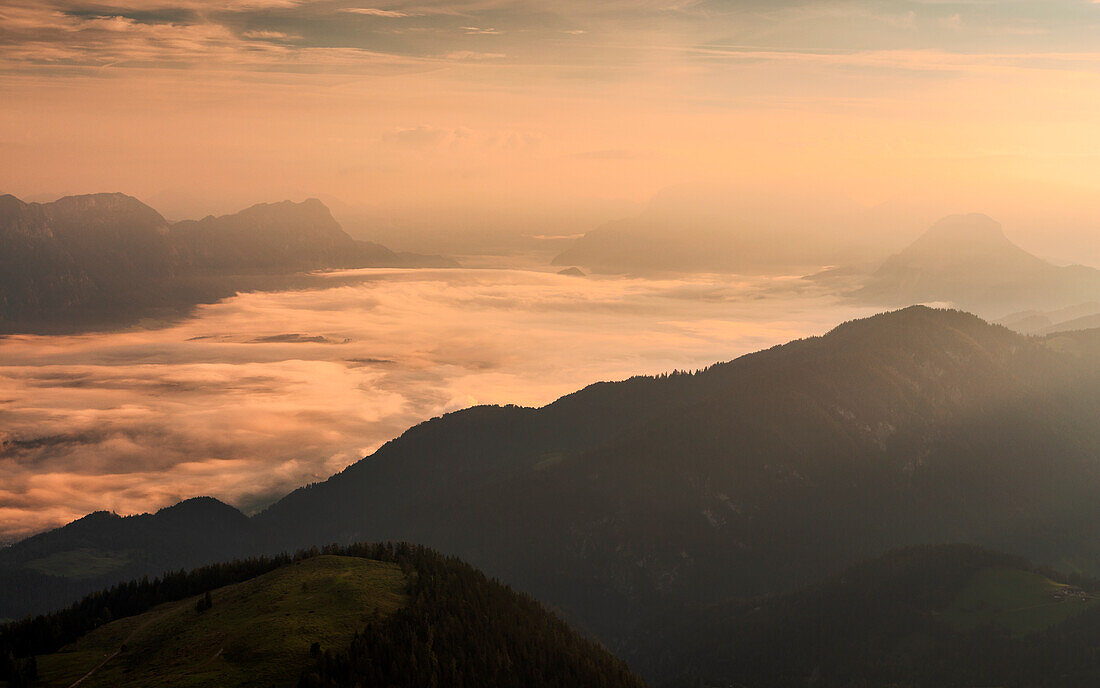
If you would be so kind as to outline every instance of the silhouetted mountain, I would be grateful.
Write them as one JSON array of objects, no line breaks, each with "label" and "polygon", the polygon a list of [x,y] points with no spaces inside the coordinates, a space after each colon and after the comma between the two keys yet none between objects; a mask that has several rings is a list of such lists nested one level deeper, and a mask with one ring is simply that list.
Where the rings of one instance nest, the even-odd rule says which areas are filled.
[{"label": "silhouetted mountain", "polygon": [[168,224],[158,213],[133,198],[118,193],[64,198],[49,204],[26,204],[9,195],[0,197],[0,322],[38,318],[47,313],[72,312],[89,306],[102,294],[108,294],[124,303],[134,297],[134,292],[154,275],[158,280],[171,278],[180,258],[168,238]]},{"label": "silhouetted mountain", "polygon": [[0,681],[10,680],[13,686],[33,685],[144,686],[214,685],[219,686],[486,686],[643,688],[642,682],[603,648],[583,638],[531,598],[515,592],[457,560],[409,545],[357,545],[302,552],[296,557],[229,562],[189,572],[180,571],[155,580],[132,581],[92,595],[55,614],[0,627]]},{"label": "silhouetted mountain", "polygon": [[952,215],[942,219],[905,250],[887,259],[869,279],[858,294],[863,298],[887,305],[898,305],[919,302],[941,302],[999,317],[1010,311],[1059,308],[1100,298],[1100,271],[1082,266],[1058,267],[1024,251],[1006,238],[1000,225],[985,215]]},{"label": "silhouetted mountain", "polygon": [[314,269],[386,266],[421,267],[451,267],[457,264],[441,257],[393,253],[381,245],[355,240],[342,231],[325,206],[318,200],[257,205],[235,215],[169,224],[157,211],[122,193],[65,197],[49,204],[25,203],[10,195],[0,196],[0,332],[119,324],[167,310],[177,310],[226,297],[242,289],[277,286],[280,276]]},{"label": "silhouetted mountain", "polygon": [[898,550],[848,569],[810,588],[794,593],[680,610],[647,630],[631,658],[634,665],[672,686],[750,686],[764,688],[879,686],[942,688],[980,686],[1083,688],[1095,685],[1100,673],[1096,652],[1100,639],[1100,599],[1097,581],[1078,579],[1068,582],[1063,576],[1035,568],[1023,560],[970,546],[955,545]]},{"label": "silhouetted mountain", "polygon": [[299,203],[287,201],[271,204],[258,204],[236,214],[175,223],[171,230],[171,237],[184,247],[194,266],[201,269],[221,271],[260,270],[295,271],[328,268],[345,268],[378,265],[400,265],[403,259],[385,247],[374,243],[354,240],[344,232],[323,203],[315,198]]},{"label": "silhouetted mountain", "polygon": [[[299,489],[250,521],[265,552],[321,543],[395,539],[419,542],[461,557],[558,608],[614,646],[628,648],[634,629],[681,605],[795,589],[856,561],[908,544],[966,541],[986,545],[1069,570],[1100,572],[1100,461],[1100,332],[1085,332],[1030,339],[961,312],[915,307],[840,326],[825,336],[802,340],[713,366],[704,371],[597,384],[539,409],[479,406],[421,424],[325,482]],[[27,570],[0,551],[0,570],[19,575]]]}]

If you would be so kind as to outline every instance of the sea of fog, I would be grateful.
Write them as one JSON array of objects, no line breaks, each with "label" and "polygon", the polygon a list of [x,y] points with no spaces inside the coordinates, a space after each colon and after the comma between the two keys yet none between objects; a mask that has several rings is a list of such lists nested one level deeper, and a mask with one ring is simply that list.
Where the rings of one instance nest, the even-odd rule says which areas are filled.
[{"label": "sea of fog", "polygon": [[154,510],[190,496],[211,495],[252,512],[299,485],[327,478],[422,420],[476,404],[542,405],[593,382],[679,369],[695,369],[796,338],[826,332],[841,321],[871,313],[819,292],[797,277],[745,278],[711,275],[663,279],[579,277],[516,269],[414,270],[373,269],[333,273],[333,288],[275,293],[248,293],[199,309],[188,319],[168,327],[70,336],[11,336],[0,342],[0,539],[9,541],[103,508],[125,514]]}]

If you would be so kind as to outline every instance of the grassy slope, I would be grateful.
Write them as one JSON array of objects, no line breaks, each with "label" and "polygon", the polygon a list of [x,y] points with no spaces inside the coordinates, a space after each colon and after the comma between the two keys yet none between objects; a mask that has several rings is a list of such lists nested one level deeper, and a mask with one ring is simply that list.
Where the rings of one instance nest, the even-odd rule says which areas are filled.
[{"label": "grassy slope", "polygon": [[195,609],[197,597],[162,605],[140,615],[109,623],[56,654],[39,657],[39,671],[47,686],[68,686],[126,644],[126,651],[113,657],[80,685],[119,688],[146,686],[293,686],[308,662],[309,646],[317,640],[325,648],[342,648],[375,611],[384,616],[406,604],[406,580],[397,565],[350,557],[322,556],[297,562],[252,580],[218,589],[212,594],[213,608],[200,614]]},{"label": "grassy slope", "polygon": [[957,630],[966,631],[989,625],[1005,628],[1018,637],[1045,630],[1057,625],[1095,605],[1098,599],[1090,595],[1086,598],[1071,597],[1061,600],[1053,599],[1053,593],[1067,586],[1036,573],[1015,569],[996,568],[980,571],[960,593],[943,615],[944,620]]}]

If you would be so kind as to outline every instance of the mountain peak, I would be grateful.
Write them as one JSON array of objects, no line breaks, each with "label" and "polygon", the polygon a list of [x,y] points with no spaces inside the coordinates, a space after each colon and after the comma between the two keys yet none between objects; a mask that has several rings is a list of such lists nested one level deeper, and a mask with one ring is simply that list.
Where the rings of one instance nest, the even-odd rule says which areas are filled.
[{"label": "mountain peak", "polygon": [[321,200],[314,198],[310,198],[299,202],[288,200],[266,203],[258,203],[238,213],[237,215],[261,215],[276,214],[280,217],[284,217],[290,214],[296,217],[318,217],[334,221],[328,207]]},{"label": "mountain peak", "polygon": [[156,213],[156,211],[135,197],[119,192],[104,192],[99,193],[65,196],[45,205],[50,206],[58,210],[73,211],[90,211],[95,210],[111,212],[128,211],[139,211]]},{"label": "mountain peak", "polygon": [[894,350],[912,352],[956,351],[978,347],[991,351],[1014,347],[1019,343],[1020,336],[1004,327],[992,324],[977,316],[961,310],[916,305],[843,323],[828,333],[825,337],[844,347],[888,344]]},{"label": "mountain peak", "polygon": [[1094,298],[1100,279],[1100,273],[1084,269],[1080,274],[1070,274],[1019,247],[1007,238],[998,222],[983,214],[949,215],[934,224],[919,238],[903,250],[886,259],[858,293],[879,303],[903,304],[940,302],[992,316],[1008,311],[1051,304],[1057,307]]},{"label": "mountain peak", "polygon": [[1011,253],[1018,258],[1027,255],[1037,262],[1041,262],[1013,244],[1005,235],[1001,224],[983,213],[949,215],[940,219],[899,255],[917,258],[933,259],[937,262],[946,261],[972,260],[981,257],[988,257],[991,252],[995,254]]},{"label": "mountain peak", "polygon": [[938,250],[965,250],[969,249],[986,250],[992,247],[1002,248],[1010,246],[1015,248],[1004,234],[1002,225],[985,214],[973,213],[950,215],[940,219],[929,228],[911,248],[934,247]]},{"label": "mountain peak", "polygon": [[215,498],[207,496],[201,496],[187,499],[170,506],[163,508],[156,512],[156,516],[177,515],[188,514],[186,515],[206,514],[217,516],[243,517],[243,514],[233,507]]},{"label": "mountain peak", "polygon": [[84,229],[92,227],[125,227],[149,229],[162,233],[166,231],[168,222],[156,210],[134,197],[121,193],[114,192],[67,196],[41,206],[52,222],[78,229]]}]

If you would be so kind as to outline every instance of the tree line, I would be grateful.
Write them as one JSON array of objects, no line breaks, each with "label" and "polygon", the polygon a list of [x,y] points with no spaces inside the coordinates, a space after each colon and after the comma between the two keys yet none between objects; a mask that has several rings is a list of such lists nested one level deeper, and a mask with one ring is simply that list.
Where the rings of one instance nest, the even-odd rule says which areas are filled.
[{"label": "tree line", "polygon": [[601,646],[586,639],[528,595],[517,592],[455,558],[446,557],[424,547],[405,544],[380,544],[325,548],[325,553],[398,563],[410,582],[410,604],[385,618],[374,618],[358,631],[347,648],[328,649],[313,648],[314,664],[301,675],[298,688],[323,688],[407,686],[470,688],[489,685],[501,688],[573,688],[642,688],[643,683],[618,659]]}]

